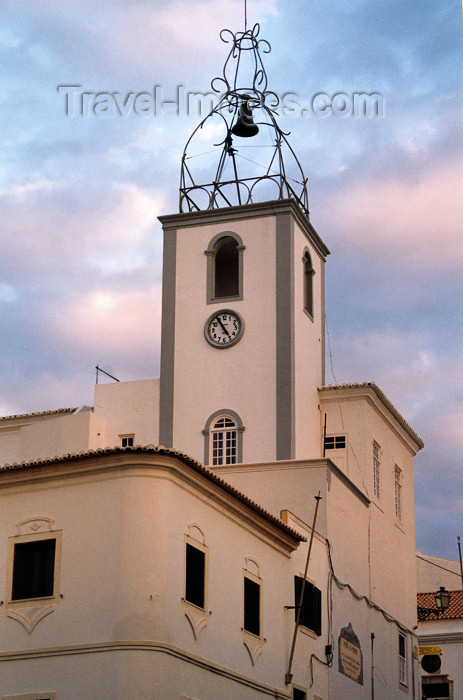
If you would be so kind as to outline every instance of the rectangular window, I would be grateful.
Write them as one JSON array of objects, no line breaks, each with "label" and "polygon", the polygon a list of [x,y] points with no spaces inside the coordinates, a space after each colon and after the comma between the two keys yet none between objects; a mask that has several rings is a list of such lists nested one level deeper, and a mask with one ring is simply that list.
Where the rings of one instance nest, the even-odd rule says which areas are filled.
[{"label": "rectangular window", "polygon": [[379,444],[373,441],[373,492],[375,497],[379,499],[380,497],[380,448]]},{"label": "rectangular window", "polygon": [[201,608],[204,608],[205,600],[205,552],[187,543],[186,546],[186,567],[185,590],[185,600]]},{"label": "rectangular window", "polygon": [[244,579],[244,630],[260,637],[261,629],[260,615],[261,595],[261,588],[260,584],[245,576]]},{"label": "rectangular window", "polygon": [[346,439],[345,435],[340,435],[336,436],[326,436],[324,440],[324,444],[325,450],[340,449],[345,449],[346,445]]},{"label": "rectangular window", "polygon": [[305,692],[299,689],[295,688],[293,688],[293,700],[306,700],[307,696]]},{"label": "rectangular window", "polygon": [[37,598],[52,597],[54,593],[54,579],[56,539],[55,538],[18,543],[14,546],[12,592],[11,601]]},{"label": "rectangular window", "polygon": [[407,669],[406,646],[406,638],[404,634],[399,633],[399,682],[404,685],[407,685]]},{"label": "rectangular window", "polygon": [[394,470],[395,476],[395,514],[397,519],[401,521],[402,519],[402,502],[401,487],[402,489],[401,481],[401,477],[402,473],[400,468],[396,465]]},{"label": "rectangular window", "polygon": [[[305,582],[304,593],[299,624],[313,631],[316,635],[321,635],[322,626],[321,623],[321,591],[308,581]],[[303,581],[302,577],[295,576],[295,602],[296,608],[295,613],[297,617],[297,607],[299,603]]]},{"label": "rectangular window", "polygon": [[134,435],[122,435],[120,436],[121,440],[121,446],[124,447],[133,446],[134,444]]}]

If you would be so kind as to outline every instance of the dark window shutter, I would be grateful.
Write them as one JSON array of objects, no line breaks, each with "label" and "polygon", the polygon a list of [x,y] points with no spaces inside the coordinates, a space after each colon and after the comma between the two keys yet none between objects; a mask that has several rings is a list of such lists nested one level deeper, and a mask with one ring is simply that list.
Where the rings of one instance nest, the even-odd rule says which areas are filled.
[{"label": "dark window shutter", "polygon": [[[304,589],[304,593],[299,624],[313,631],[318,635],[321,635],[321,591],[312,584],[306,581]],[[297,617],[297,607],[299,602],[303,580],[301,577],[295,576],[295,606],[296,604],[295,614]]]},{"label": "dark window shutter", "polygon": [[17,543],[14,549],[12,600],[18,600],[53,596],[54,584],[54,574],[56,539],[50,539]]},{"label": "dark window shutter", "polygon": [[189,602],[199,607],[204,608],[204,594],[205,572],[205,553],[192,545],[186,544],[186,574],[185,599]]},{"label": "dark window shutter", "polygon": [[260,635],[260,585],[249,578],[245,577],[244,580],[244,629],[249,632],[258,636]]}]

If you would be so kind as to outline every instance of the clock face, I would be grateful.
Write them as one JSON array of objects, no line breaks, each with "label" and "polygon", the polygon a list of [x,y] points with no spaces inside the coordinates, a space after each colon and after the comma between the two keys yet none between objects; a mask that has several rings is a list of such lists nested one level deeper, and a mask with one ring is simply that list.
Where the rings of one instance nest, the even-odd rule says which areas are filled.
[{"label": "clock face", "polygon": [[210,316],[205,325],[205,336],[209,343],[218,348],[229,347],[235,343],[241,338],[244,327],[243,321],[238,313],[230,310],[222,310]]}]

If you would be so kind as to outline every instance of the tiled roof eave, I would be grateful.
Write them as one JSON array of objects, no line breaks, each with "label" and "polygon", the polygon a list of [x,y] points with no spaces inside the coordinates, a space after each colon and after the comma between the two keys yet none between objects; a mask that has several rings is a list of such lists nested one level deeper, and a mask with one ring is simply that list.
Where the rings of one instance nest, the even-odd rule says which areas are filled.
[{"label": "tiled roof eave", "polygon": [[379,399],[409,436],[415,442],[419,450],[425,446],[423,441],[400,413],[394,405],[382,391],[374,382],[365,382],[363,383],[351,383],[331,385],[326,385],[319,388],[319,392],[326,391],[340,391],[344,390],[351,391],[363,391],[366,389],[370,389]]},{"label": "tiled roof eave", "polygon": [[277,527],[294,540],[299,542],[307,540],[295,530],[288,526],[275,516],[212,472],[199,462],[179,451],[161,446],[149,445],[145,446],[109,447],[77,453],[70,453],[45,459],[34,460],[20,463],[6,464],[0,467],[0,480],[3,473],[8,472],[32,469],[85,459],[90,459],[101,456],[108,456],[129,453],[159,454],[176,457],[202,475],[209,481],[214,483],[253,510],[273,525]]}]

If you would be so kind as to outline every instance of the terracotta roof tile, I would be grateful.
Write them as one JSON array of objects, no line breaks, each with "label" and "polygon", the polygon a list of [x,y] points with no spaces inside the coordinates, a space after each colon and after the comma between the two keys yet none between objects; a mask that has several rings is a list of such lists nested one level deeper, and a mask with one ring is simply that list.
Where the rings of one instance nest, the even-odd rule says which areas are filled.
[{"label": "terracotta roof tile", "polygon": [[306,541],[306,538],[244,494],[236,489],[193,458],[179,451],[161,446],[148,445],[146,446],[110,447],[78,453],[67,454],[51,458],[41,459],[20,463],[6,464],[0,467],[0,478],[4,472],[34,469],[46,466],[75,460],[95,458],[104,455],[127,453],[141,453],[171,455],[179,458],[182,462],[201,474],[208,480],[216,484],[225,491],[232,495],[261,516],[297,541]]},{"label": "terracotta roof tile", "polygon": [[75,412],[77,410],[75,406],[74,408],[61,408],[59,409],[42,411],[23,414],[17,414],[5,416],[0,416],[0,421],[4,421],[22,418],[29,418],[57,414],[67,414]]},{"label": "terracotta roof tile", "polygon": [[[450,591],[450,599],[449,606],[446,611],[440,614],[430,613],[423,617],[424,621],[433,620],[463,619],[463,590],[456,590],[454,591]],[[431,609],[436,608],[435,597],[435,592],[417,593],[417,606]]]},{"label": "terracotta roof tile", "polygon": [[383,404],[397,420],[402,427],[416,443],[419,449],[424,448],[424,442],[411,427],[392,403],[377,385],[373,382],[365,382],[363,383],[349,383],[337,385],[326,385],[320,388],[319,391],[350,390],[361,390],[369,388],[373,391]]}]

